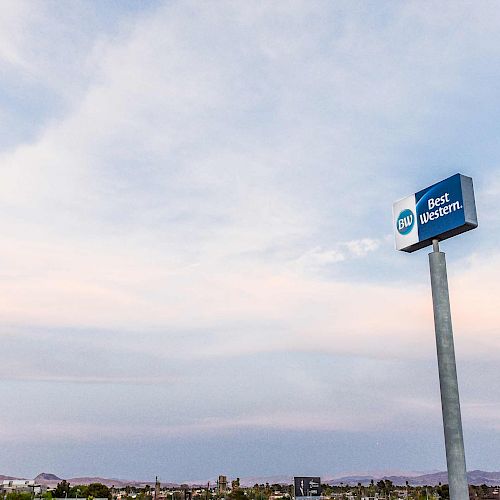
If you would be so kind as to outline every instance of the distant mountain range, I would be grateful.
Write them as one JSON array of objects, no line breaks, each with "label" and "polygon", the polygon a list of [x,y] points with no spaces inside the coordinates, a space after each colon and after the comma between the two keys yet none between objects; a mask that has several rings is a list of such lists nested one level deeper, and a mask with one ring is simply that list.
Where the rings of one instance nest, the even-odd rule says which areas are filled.
[{"label": "distant mountain range", "polygon": [[[155,481],[148,481],[124,480],[111,478],[93,477],[83,477],[61,478],[54,474],[50,473],[42,473],[34,478],[35,483],[45,485],[50,487],[54,487],[64,479],[72,485],[87,485],[93,483],[102,483],[109,487],[114,486],[119,488],[127,485],[139,487],[143,487],[148,484],[153,485]],[[0,473],[0,481],[6,480],[25,479],[33,479],[31,478],[23,478],[1,475]],[[172,483],[162,483],[165,487],[176,486]]]},{"label": "distant mountain range", "polygon": [[[417,475],[361,475],[345,476],[333,479],[325,482],[331,485],[339,485],[340,483],[352,485],[356,485],[360,483],[367,486],[373,479],[375,482],[385,479],[389,480],[396,485],[405,485],[407,480],[409,485],[414,486],[422,486],[427,485],[431,486],[448,483],[448,476],[446,471]],[[485,484],[489,486],[495,486],[500,485],[500,471],[496,472],[487,472],[478,470],[468,472],[468,483],[474,485],[480,485]]]},{"label": "distant mountain range", "polygon": [[8,480],[19,479],[15,477],[2,475],[0,473],[0,481]]},{"label": "distant mountain range", "polygon": [[[323,483],[330,485],[356,485],[360,483],[365,486],[370,484],[371,480],[375,482],[385,479],[392,481],[396,485],[405,485],[407,480],[413,486],[436,485],[440,483],[444,484],[448,483],[447,472],[436,472],[423,474],[415,473],[401,473],[396,474],[386,473],[373,473],[332,476],[323,477]],[[109,487],[113,486],[120,488],[127,485],[141,487],[154,485],[154,481],[143,481],[96,477],[74,477],[65,479],[72,485],[81,484],[102,483]],[[500,472],[489,472],[478,470],[468,472],[468,484],[478,485],[485,484],[489,486],[500,486]],[[252,486],[256,484],[292,484],[293,476],[280,475],[282,476],[257,476],[240,478],[240,485],[245,486]],[[42,473],[34,478],[36,483],[54,487],[63,479],[51,473]],[[207,484],[208,480],[188,481],[182,483],[191,486]],[[162,482],[162,487],[179,487],[181,483]],[[3,475],[0,475],[0,480],[27,479]],[[216,480],[212,479],[210,483],[214,486]]]}]

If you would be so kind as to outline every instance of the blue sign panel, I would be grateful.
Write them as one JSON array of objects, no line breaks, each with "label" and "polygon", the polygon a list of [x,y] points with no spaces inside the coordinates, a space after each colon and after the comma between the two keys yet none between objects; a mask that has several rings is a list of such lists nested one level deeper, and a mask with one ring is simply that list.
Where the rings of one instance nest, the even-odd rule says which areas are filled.
[{"label": "blue sign panel", "polygon": [[478,225],[475,205],[472,178],[457,174],[396,202],[393,206],[393,219],[395,230],[396,248],[403,251],[412,252],[431,244],[433,239],[443,240],[474,228]]}]

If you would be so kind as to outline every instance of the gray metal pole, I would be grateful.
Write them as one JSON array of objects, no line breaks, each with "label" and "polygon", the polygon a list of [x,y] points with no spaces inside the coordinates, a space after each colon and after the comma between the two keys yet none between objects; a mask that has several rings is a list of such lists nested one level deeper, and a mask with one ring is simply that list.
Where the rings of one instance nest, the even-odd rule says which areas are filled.
[{"label": "gray metal pole", "polygon": [[450,307],[447,277],[445,254],[439,251],[439,244],[437,240],[433,240],[433,252],[429,254],[429,258],[437,352],[443,420],[450,495],[450,500],[469,500],[469,498],[460,407]]}]

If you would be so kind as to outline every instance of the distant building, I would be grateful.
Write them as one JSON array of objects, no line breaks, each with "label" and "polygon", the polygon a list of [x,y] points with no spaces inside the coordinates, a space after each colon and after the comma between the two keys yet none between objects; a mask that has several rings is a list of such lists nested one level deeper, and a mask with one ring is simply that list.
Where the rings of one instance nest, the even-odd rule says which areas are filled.
[{"label": "distant building", "polygon": [[231,486],[232,490],[236,490],[239,489],[240,485],[240,480],[241,479],[237,478],[231,482]]},{"label": "distant building", "polygon": [[223,475],[221,475],[218,477],[217,486],[217,492],[218,494],[222,494],[226,492],[227,490],[227,477]]},{"label": "distant building", "polygon": [[40,493],[47,488],[39,484],[36,484],[34,480],[21,480],[17,479],[15,480],[3,480],[0,489],[1,493],[6,494],[12,492],[25,492],[35,494],[35,495]]}]

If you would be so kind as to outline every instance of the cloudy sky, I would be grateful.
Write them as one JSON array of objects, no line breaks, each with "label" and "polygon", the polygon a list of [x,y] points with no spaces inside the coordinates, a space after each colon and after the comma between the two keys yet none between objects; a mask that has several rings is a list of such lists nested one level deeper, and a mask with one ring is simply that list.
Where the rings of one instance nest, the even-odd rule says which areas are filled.
[{"label": "cloudy sky", "polygon": [[185,480],[208,479],[217,475],[320,474],[324,477],[348,471],[445,469],[445,461],[426,249],[410,255],[393,250],[391,203],[457,171],[474,177],[480,228],[442,244],[447,253],[468,469],[500,470],[500,214],[500,11],[496,2],[190,1],[68,2],[5,0],[0,3],[0,205],[1,209],[0,282],[0,473],[29,477],[45,470],[63,476],[90,474],[139,479]]}]

